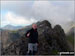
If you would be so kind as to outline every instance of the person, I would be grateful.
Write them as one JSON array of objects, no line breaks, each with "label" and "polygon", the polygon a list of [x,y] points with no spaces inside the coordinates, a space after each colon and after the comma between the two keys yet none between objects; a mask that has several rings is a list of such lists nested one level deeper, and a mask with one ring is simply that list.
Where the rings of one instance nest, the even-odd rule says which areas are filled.
[{"label": "person", "polygon": [[32,28],[31,29],[27,31],[26,36],[27,37],[29,38],[28,49],[28,50],[27,54],[30,55],[35,55],[37,52],[38,40],[38,36],[37,25],[36,24],[32,24]]}]

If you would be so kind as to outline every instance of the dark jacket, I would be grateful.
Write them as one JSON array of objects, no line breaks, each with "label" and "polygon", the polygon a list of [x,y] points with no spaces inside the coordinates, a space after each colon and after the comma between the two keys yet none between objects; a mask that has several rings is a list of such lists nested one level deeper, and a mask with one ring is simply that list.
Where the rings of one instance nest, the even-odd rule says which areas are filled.
[{"label": "dark jacket", "polygon": [[29,43],[38,43],[38,33],[36,28],[34,31],[33,27],[32,29],[28,30],[26,34],[25,35],[27,38],[27,34],[30,33],[30,36],[28,37],[29,39]]}]

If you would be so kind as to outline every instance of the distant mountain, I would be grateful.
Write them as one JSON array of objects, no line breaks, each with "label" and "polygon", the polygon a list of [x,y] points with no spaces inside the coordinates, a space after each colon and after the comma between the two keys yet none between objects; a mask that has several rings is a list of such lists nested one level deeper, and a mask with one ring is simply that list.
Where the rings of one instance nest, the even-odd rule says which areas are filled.
[{"label": "distant mountain", "polygon": [[1,27],[0,30],[2,30]]},{"label": "distant mountain", "polygon": [[[43,21],[38,23],[37,22],[38,27],[38,31],[39,35],[38,39],[39,43],[37,56],[38,55],[51,55],[58,54],[58,52],[65,52],[74,51],[69,45],[68,41],[67,43],[66,34],[65,35],[64,31],[60,25],[55,25],[53,29],[51,25],[52,24],[49,24],[51,23],[46,20]],[[31,28],[31,27],[28,26],[28,27],[23,28],[16,31],[8,31],[10,32],[6,31],[6,34],[4,31],[2,34],[3,41],[5,44],[7,42],[4,42],[6,40],[7,41],[8,39],[8,43],[10,43],[7,47],[3,48],[1,47],[2,51],[1,52],[2,55],[26,55],[27,51],[28,38],[24,37],[26,36],[24,35],[27,30]],[[12,39],[14,40],[16,41],[12,41]],[[9,37],[6,39],[4,38]],[[2,42],[2,45],[1,46],[4,44]]]},{"label": "distant mountain", "polygon": [[10,30],[15,30],[20,29],[24,26],[15,26],[11,25],[7,25],[5,26],[1,29]]}]

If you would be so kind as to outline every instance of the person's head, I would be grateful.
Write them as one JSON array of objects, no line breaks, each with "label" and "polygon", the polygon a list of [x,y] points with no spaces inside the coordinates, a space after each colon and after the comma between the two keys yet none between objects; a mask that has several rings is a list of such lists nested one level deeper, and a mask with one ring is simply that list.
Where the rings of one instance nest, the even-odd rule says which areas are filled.
[{"label": "person's head", "polygon": [[32,24],[32,28],[35,29],[37,29],[37,24],[33,23],[35,24]]}]

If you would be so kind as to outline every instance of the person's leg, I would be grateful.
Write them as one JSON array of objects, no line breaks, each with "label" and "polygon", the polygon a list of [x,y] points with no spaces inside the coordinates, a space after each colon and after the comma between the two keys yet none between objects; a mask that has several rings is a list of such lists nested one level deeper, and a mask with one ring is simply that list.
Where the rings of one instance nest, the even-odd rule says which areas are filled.
[{"label": "person's leg", "polygon": [[28,50],[27,54],[30,55],[34,54],[33,53],[33,44],[32,43],[28,43]]},{"label": "person's leg", "polygon": [[36,42],[33,46],[33,48],[34,46],[33,51],[34,56],[37,52],[37,47],[38,49],[37,44]]}]

